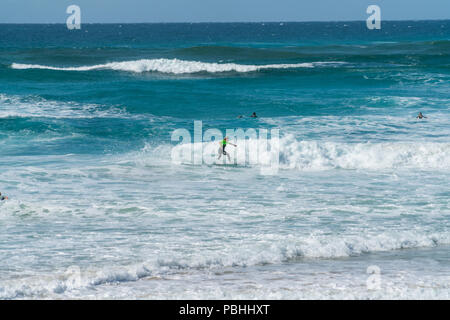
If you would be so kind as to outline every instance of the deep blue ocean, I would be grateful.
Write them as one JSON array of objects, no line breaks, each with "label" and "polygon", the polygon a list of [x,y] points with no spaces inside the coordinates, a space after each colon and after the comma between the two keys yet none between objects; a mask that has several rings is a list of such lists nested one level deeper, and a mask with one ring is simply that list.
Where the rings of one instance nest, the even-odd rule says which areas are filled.
[{"label": "deep blue ocean", "polygon": [[[114,298],[169,299],[450,299],[450,20],[440,21],[383,21],[381,30],[368,30],[365,22],[121,24],[83,24],[80,30],[68,30],[65,24],[0,24],[0,191],[10,199],[0,202],[0,299]],[[172,159],[181,150],[217,149],[217,141],[194,143],[172,141],[173,131],[182,129],[194,134],[194,121],[201,121],[203,133],[210,128],[225,134],[227,129],[279,130],[279,138],[269,138],[269,145],[278,146],[276,173],[263,175],[259,163],[189,163]],[[249,155],[248,147],[259,145],[256,139],[230,138],[238,147],[228,146],[229,153]],[[426,118],[416,119],[420,111]]]}]

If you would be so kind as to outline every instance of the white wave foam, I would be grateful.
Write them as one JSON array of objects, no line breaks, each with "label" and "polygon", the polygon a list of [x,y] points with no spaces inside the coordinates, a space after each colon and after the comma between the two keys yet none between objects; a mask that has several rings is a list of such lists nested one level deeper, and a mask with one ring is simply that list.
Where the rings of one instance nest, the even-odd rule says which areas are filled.
[{"label": "white wave foam", "polygon": [[305,237],[285,236],[277,234],[253,235],[251,244],[227,247],[220,250],[202,250],[189,254],[175,255],[169,258],[161,258],[155,257],[143,263],[129,265],[82,269],[77,266],[71,266],[52,275],[42,274],[20,278],[19,280],[8,280],[0,283],[0,299],[11,299],[35,297],[58,297],[70,295],[82,289],[88,289],[107,284],[125,282],[134,282],[147,277],[159,277],[170,274],[176,274],[183,270],[191,270],[216,269],[232,267],[247,267],[265,264],[278,264],[300,258],[334,258],[356,256],[364,253],[383,252],[401,249],[428,247],[449,244],[450,240],[448,234],[430,234],[414,231],[406,231],[393,233],[383,233],[375,235],[343,236],[309,235]]},{"label": "white wave foam", "polygon": [[[339,169],[359,169],[372,170],[406,168],[439,169],[450,169],[450,143],[431,142],[427,143],[398,142],[374,143],[348,143],[325,141],[299,141],[292,135],[288,135],[277,140],[268,140],[268,145],[279,145],[279,167],[283,169],[296,169],[304,171]],[[229,152],[232,160],[241,165],[273,164],[275,153],[271,153],[269,163],[266,158],[259,162],[250,161],[249,149],[259,154],[262,149],[262,156],[268,155],[267,149],[261,141],[255,140],[237,140],[238,148],[230,148]],[[183,144],[175,146],[172,150],[172,159],[176,163],[188,163],[193,162],[193,154],[203,154],[203,164],[210,163],[211,151],[216,152],[218,143],[212,142],[203,142],[205,143]],[[170,153],[166,148],[158,147],[156,152],[160,155]],[[146,152],[151,151],[147,148]]]},{"label": "white wave foam", "polygon": [[69,118],[113,118],[129,116],[124,110],[116,107],[106,107],[94,104],[81,104],[73,102],[63,102],[48,100],[35,96],[29,96],[25,97],[10,95],[0,94],[0,118],[21,117]]},{"label": "white wave foam", "polygon": [[409,142],[363,143],[345,143],[321,141],[297,141],[292,135],[281,139],[280,163],[290,168],[296,168],[302,170],[322,170],[338,168],[347,169],[367,169],[371,170],[384,169],[407,168],[442,169],[446,169],[450,168],[450,143],[415,143]]},{"label": "white wave foam", "polygon": [[321,66],[337,64],[341,64],[341,62],[318,62],[306,63],[284,64],[252,65],[246,65],[231,63],[211,63],[196,61],[188,61],[176,59],[143,59],[131,61],[115,62],[90,66],[68,67],[58,67],[33,64],[27,64],[13,63],[10,68],[17,69],[42,69],[62,71],[81,71],[104,70],[113,70],[133,72],[137,73],[148,72],[157,72],[169,74],[187,74],[205,72],[210,73],[237,72],[241,73],[252,72],[268,69],[283,69],[306,68],[312,68],[317,66]]}]

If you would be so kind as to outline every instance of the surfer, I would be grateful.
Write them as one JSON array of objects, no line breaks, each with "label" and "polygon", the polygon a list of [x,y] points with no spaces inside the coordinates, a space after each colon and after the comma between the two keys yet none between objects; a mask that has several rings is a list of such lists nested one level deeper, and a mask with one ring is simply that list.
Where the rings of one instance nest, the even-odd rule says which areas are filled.
[{"label": "surfer", "polygon": [[1,191],[0,193],[0,201],[7,200],[8,200],[8,197],[6,196],[2,196]]},{"label": "surfer", "polygon": [[226,137],[220,142],[219,142],[221,146],[219,150],[219,155],[218,159],[220,159],[222,155],[226,155],[227,156],[229,161],[231,161],[230,155],[225,151],[227,144],[234,145],[232,146],[236,147],[238,146],[228,141],[229,140],[228,137]]},{"label": "surfer", "polygon": [[428,117],[424,116],[420,111],[418,115],[416,118],[419,119],[427,118]]},{"label": "surfer", "polygon": [[253,112],[251,116],[249,117],[256,118],[257,118],[256,112]]}]

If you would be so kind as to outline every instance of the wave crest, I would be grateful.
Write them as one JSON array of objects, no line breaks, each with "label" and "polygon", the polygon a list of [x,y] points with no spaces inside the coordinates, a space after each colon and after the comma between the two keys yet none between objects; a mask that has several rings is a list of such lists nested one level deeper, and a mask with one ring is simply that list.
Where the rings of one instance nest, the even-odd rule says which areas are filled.
[{"label": "wave crest", "polygon": [[268,69],[284,69],[307,68],[313,68],[317,66],[323,66],[327,65],[340,64],[340,62],[316,62],[306,63],[284,64],[248,65],[229,63],[211,63],[196,61],[190,61],[175,59],[163,59],[143,59],[130,61],[116,62],[89,66],[67,67],[58,67],[33,64],[27,64],[13,63],[10,68],[17,69],[43,69],[61,71],[82,71],[105,70],[111,70],[133,72],[137,73],[148,72],[156,72],[170,74],[188,74],[205,72],[210,73],[236,72],[241,73],[253,72]]},{"label": "wave crest", "polygon": [[343,143],[323,141],[298,141],[289,136],[281,140],[282,142],[280,153],[280,163],[292,168],[297,168],[303,170],[322,170],[338,168],[345,169],[370,169],[368,170],[403,168],[422,168],[445,169],[450,167],[450,143],[428,143],[424,144],[420,143],[405,142],[361,143]]},{"label": "wave crest", "polygon": [[[425,143],[403,142],[349,143],[326,141],[299,141],[292,134],[284,137],[268,140],[267,145],[263,142],[256,139],[242,140],[235,140],[240,148],[228,150],[232,161],[236,161],[237,164],[246,166],[250,164],[255,165],[266,163],[265,157],[268,153],[268,145],[270,148],[271,164],[274,165],[274,160],[277,156],[280,169],[296,169],[302,171],[317,171],[337,169],[372,170],[406,168],[431,169],[450,169],[450,143],[433,142]],[[203,163],[208,163],[211,151],[216,153],[217,147],[217,142],[205,142],[190,144],[180,144],[173,147],[171,151],[161,146],[153,150],[152,154],[165,155],[172,153],[172,161],[179,163],[191,163],[194,155],[203,155]],[[257,160],[251,161],[252,157]]]},{"label": "wave crest", "polygon": [[78,266],[70,266],[64,270],[60,270],[54,274],[38,274],[17,279],[13,279],[0,283],[0,299],[10,299],[40,297],[54,298],[59,297],[69,297],[83,289],[95,288],[97,286],[127,282],[134,282],[147,277],[159,278],[169,274],[176,274],[185,270],[218,270],[229,267],[248,267],[266,264],[278,264],[305,258],[336,258],[356,256],[367,253],[386,252],[394,250],[420,248],[427,248],[448,244],[450,240],[447,233],[430,233],[414,231],[405,231],[394,233],[383,233],[375,235],[356,236],[329,236],[317,234],[302,237],[277,235],[253,235],[256,244],[236,247],[232,246],[219,251],[204,250],[191,254],[175,254],[171,256],[155,256],[144,262],[129,265],[117,266],[112,265],[98,268],[93,267],[82,269]]}]

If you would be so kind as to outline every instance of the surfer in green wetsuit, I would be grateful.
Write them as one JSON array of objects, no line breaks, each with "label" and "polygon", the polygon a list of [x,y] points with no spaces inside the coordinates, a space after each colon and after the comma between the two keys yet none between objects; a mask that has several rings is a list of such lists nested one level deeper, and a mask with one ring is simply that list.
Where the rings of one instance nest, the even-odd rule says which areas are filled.
[{"label": "surfer in green wetsuit", "polygon": [[218,159],[220,159],[222,155],[226,155],[227,156],[229,161],[231,161],[230,155],[225,151],[227,144],[234,145],[232,146],[236,147],[238,146],[228,141],[229,140],[228,137],[226,137],[220,142],[219,142],[221,146],[219,150],[219,155]]}]

